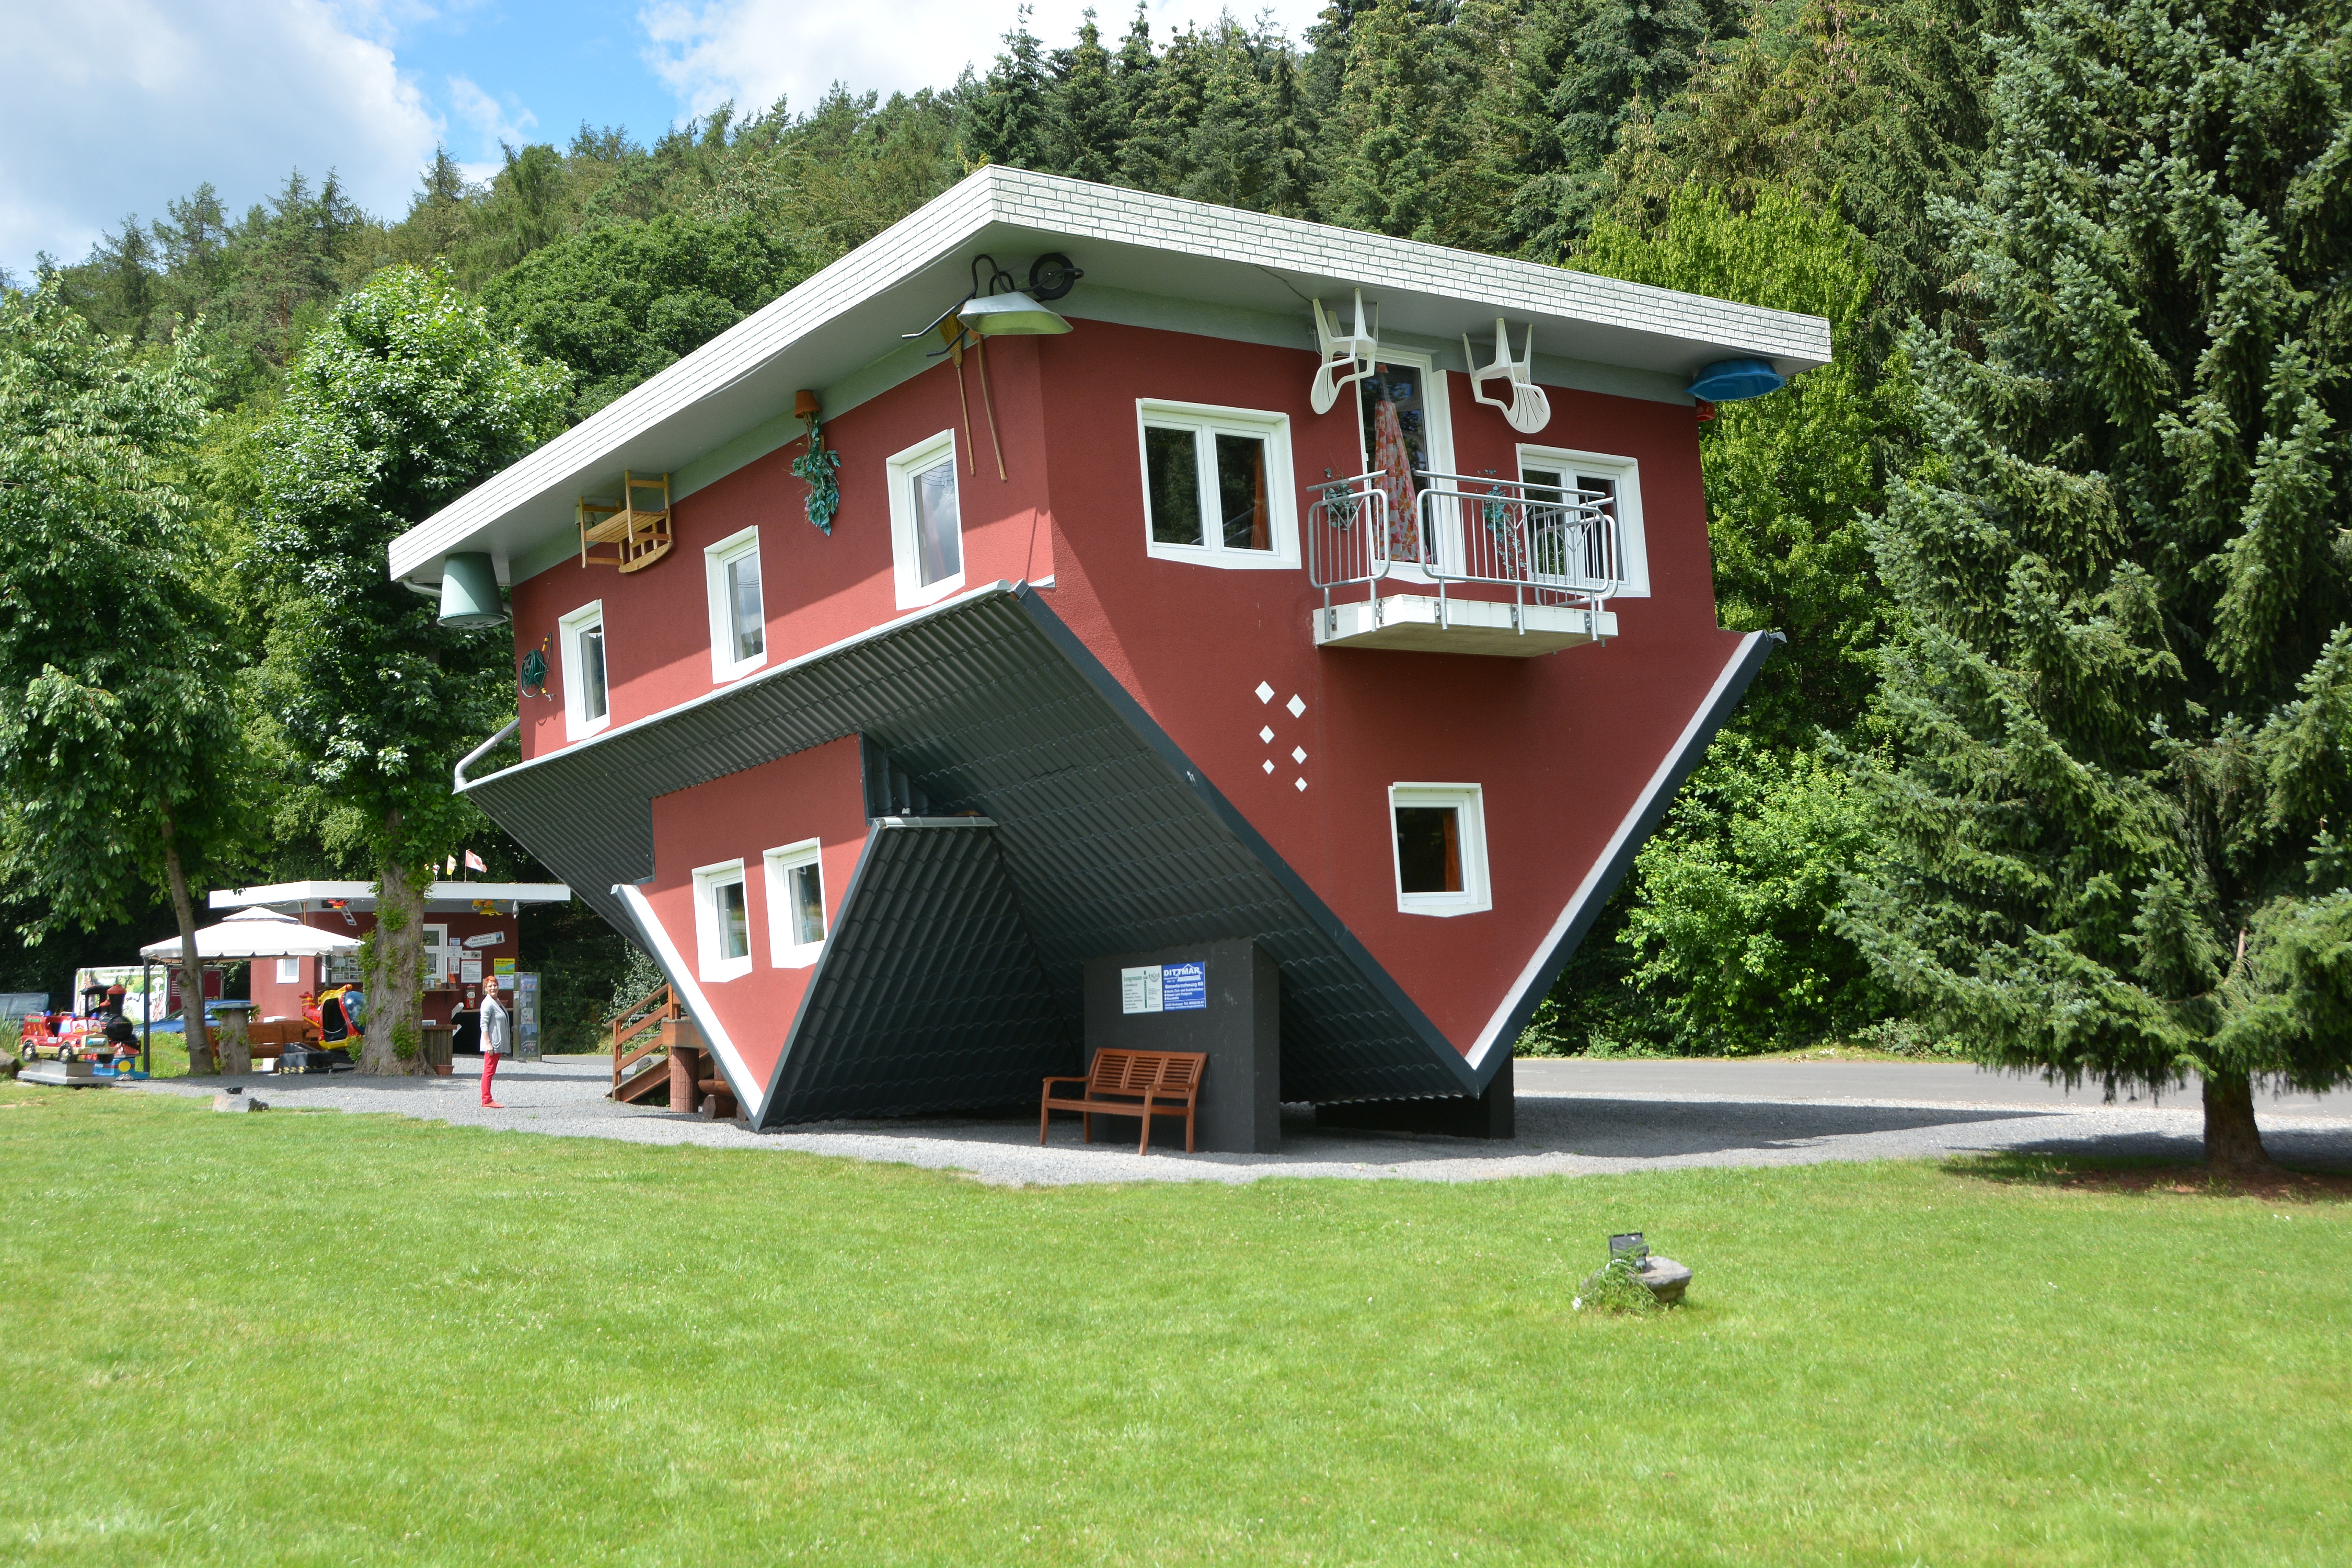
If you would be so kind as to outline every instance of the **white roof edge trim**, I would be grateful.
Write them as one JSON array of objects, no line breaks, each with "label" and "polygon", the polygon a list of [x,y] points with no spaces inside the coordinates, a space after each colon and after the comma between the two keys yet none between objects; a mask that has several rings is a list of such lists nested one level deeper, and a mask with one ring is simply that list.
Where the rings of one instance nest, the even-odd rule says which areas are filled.
[{"label": "white roof edge trim", "polygon": [[[600,731],[582,741],[571,742],[484,776],[467,781],[461,794],[536,766],[577,754],[747,689],[771,681],[859,646],[983,598],[1013,594],[1020,584],[1002,578],[966,591],[735,680],[656,712]],[[973,819],[940,819],[960,826],[971,826]]]},{"label": "white roof edge trim", "polygon": [[[210,908],[253,908],[279,903],[332,899],[361,899],[373,901],[376,883],[362,881],[310,879],[279,884],[212,890],[207,897]],[[467,899],[527,902],[562,902],[572,896],[567,884],[489,883],[435,881],[427,886],[426,901]]]},{"label": "white roof edge trim", "polygon": [[626,443],[758,370],[813,331],[949,253],[993,223],[1265,268],[1272,271],[1477,303],[1486,307],[1675,337],[1706,337],[1802,369],[1831,362],[1827,320],[1360,231],[992,165],[987,166],[394,540],[389,551],[390,574],[400,578],[425,566],[520,505],[578,481]]}]

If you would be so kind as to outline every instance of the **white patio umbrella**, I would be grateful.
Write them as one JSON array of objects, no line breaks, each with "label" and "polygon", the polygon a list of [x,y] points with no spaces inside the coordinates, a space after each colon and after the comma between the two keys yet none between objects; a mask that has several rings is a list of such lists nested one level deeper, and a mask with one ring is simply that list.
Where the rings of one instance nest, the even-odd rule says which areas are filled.
[{"label": "white patio umbrella", "polygon": [[[307,957],[353,952],[362,944],[359,939],[315,928],[277,911],[257,907],[244,910],[214,925],[199,928],[195,933],[200,960],[226,962],[266,958]],[[140,950],[143,959],[159,962],[177,962],[182,954],[180,938],[173,936],[147,944]]]}]

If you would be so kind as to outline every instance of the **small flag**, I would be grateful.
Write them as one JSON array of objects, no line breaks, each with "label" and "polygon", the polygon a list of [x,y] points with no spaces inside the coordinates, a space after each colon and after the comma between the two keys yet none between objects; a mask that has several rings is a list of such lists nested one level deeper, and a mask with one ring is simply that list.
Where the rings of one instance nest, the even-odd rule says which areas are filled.
[{"label": "small flag", "polygon": [[454,877],[457,868],[457,863],[455,858],[451,857],[446,861],[446,874]]},{"label": "small flag", "polygon": [[487,872],[487,866],[483,859],[468,849],[464,856],[465,866],[471,870]]}]

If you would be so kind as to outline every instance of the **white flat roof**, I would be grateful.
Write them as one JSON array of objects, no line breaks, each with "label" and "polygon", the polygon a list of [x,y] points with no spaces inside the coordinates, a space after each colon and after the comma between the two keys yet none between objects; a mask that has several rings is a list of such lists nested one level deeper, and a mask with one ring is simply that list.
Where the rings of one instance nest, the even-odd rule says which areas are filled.
[{"label": "white flat roof", "polygon": [[[208,903],[215,909],[268,906],[342,900],[357,910],[372,910],[375,905],[373,882],[307,880],[271,885],[211,891]],[[483,900],[530,903],[561,902],[572,898],[569,885],[436,881],[427,889],[426,903],[467,903]]]},{"label": "white flat roof", "polygon": [[1827,321],[1374,234],[991,165],[973,175],[397,538],[388,551],[392,575],[437,577],[443,557],[457,549],[490,551],[499,567],[573,530],[576,496],[615,488],[623,470],[673,474],[791,413],[796,388],[832,388],[904,349],[899,334],[917,331],[969,290],[971,258],[989,251],[1019,273],[1031,256],[1066,250],[1087,276],[1057,310],[1086,317],[1087,294],[1189,300],[1253,317],[1296,319],[1303,349],[1314,347],[1309,297],[1349,310],[1356,287],[1380,306],[1381,331],[1447,343],[1467,331],[1483,349],[1498,314],[1536,328],[1542,354],[1682,377],[1726,357],[1762,357],[1788,375],[1831,361]]}]

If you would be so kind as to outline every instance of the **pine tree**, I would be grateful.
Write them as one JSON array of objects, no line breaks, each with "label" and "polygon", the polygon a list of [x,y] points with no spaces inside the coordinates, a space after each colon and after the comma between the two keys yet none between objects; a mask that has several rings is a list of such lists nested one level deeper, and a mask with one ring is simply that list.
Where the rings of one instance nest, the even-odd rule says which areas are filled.
[{"label": "pine tree", "polygon": [[2352,232],[2345,5],[2056,0],[1997,47],[1992,149],[1978,198],[1940,206],[1980,326],[1973,337],[1921,329],[1910,335],[1930,452],[1890,494],[1873,546],[1906,627],[1885,649],[1877,710],[1895,759],[1864,770],[1894,862],[1855,886],[1846,919],[1883,977],[1990,1064],[2119,1086],[2203,1078],[2207,1160],[2222,1168],[2263,1163],[2250,1079],[2327,1089],[2352,1075],[2352,869],[2340,838],[2352,804],[2352,545],[2341,524],[2351,485],[2352,346],[2342,303]]},{"label": "pine tree", "polygon": [[1110,54],[1103,47],[1094,10],[1090,6],[1084,14],[1077,38],[1071,48],[1055,52],[1052,87],[1046,111],[1046,158],[1052,172],[1100,184],[1115,180],[1127,129]]},{"label": "pine tree", "polygon": [[963,134],[964,157],[971,164],[993,163],[1036,169],[1049,157],[1047,102],[1048,83],[1041,42],[1029,29],[1030,6],[1024,2],[1018,9],[1015,29],[1004,35],[1005,52],[1001,54],[968,108]]}]

